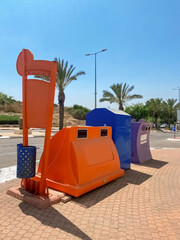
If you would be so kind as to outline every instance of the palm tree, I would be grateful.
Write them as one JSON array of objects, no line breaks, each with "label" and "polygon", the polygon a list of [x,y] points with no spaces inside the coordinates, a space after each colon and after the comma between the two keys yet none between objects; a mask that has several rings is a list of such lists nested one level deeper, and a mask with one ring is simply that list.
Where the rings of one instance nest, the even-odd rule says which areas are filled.
[{"label": "palm tree", "polygon": [[162,105],[163,107],[163,111],[162,115],[166,123],[168,123],[168,124],[170,128],[170,124],[175,122],[177,117],[177,110],[180,104],[178,102],[177,104],[177,99],[173,99],[174,98],[170,99],[167,99],[165,102],[164,100]]},{"label": "palm tree", "polygon": [[[61,62],[60,58],[55,58],[55,60],[58,64],[57,68],[56,87],[58,88],[59,92],[58,96],[59,112],[59,129],[60,131],[63,127],[64,121],[64,107],[65,95],[64,91],[67,86],[72,82],[70,81],[77,80],[77,76],[85,75],[85,73],[84,71],[80,71],[73,75],[73,73],[75,69],[75,68],[72,64],[68,69],[68,61],[64,62],[64,58]],[[49,79],[48,77],[40,76],[39,75],[34,77],[41,78],[46,80],[50,80]]]},{"label": "palm tree", "polygon": [[147,108],[149,112],[149,116],[153,118],[154,119],[155,127],[158,128],[158,119],[162,113],[162,98],[153,98],[155,99],[151,98],[153,99],[148,100],[146,103]]},{"label": "palm tree", "polygon": [[130,92],[134,89],[134,85],[132,86],[127,85],[126,82],[123,86],[123,83],[119,83],[121,84],[114,84],[111,86],[110,87],[114,94],[108,91],[104,90],[103,92],[103,96],[100,100],[100,102],[109,101],[107,102],[114,103],[118,103],[119,105],[119,110],[124,110],[124,106],[126,102],[131,100],[134,99],[138,98],[142,98],[142,95],[135,94],[133,95],[129,95]]}]

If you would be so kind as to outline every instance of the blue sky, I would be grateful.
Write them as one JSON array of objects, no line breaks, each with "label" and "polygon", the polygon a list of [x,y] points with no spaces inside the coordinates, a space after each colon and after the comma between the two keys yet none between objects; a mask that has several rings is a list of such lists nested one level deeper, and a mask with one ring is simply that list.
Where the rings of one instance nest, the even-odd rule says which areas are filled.
[{"label": "blue sky", "polygon": [[[135,89],[132,93],[142,94],[144,99],[131,101],[129,104],[140,102],[145,103],[148,99],[153,98],[160,97],[164,99],[173,98],[178,98],[178,91],[171,90],[180,86],[180,0],[170,0],[55,0],[33,0],[29,1],[19,0],[1,0],[0,9],[0,91],[12,96],[18,100],[22,100],[22,85],[21,78],[16,71],[16,60],[18,55],[23,48],[29,49],[34,55],[34,59],[51,60],[57,57],[67,60],[76,67],[76,71],[84,70],[86,74],[70,84],[65,91],[66,97],[65,106],[71,106],[74,104],[80,104],[92,109],[94,106],[94,56],[86,57],[84,54],[99,51],[107,47],[108,51],[97,55],[97,99],[101,99],[103,90],[109,90],[109,87],[114,83],[126,82],[130,85],[135,85]],[[107,102],[103,103],[98,103],[98,107],[106,107],[117,108],[117,105],[111,105]],[[56,91],[55,101],[57,104],[57,93]]]}]

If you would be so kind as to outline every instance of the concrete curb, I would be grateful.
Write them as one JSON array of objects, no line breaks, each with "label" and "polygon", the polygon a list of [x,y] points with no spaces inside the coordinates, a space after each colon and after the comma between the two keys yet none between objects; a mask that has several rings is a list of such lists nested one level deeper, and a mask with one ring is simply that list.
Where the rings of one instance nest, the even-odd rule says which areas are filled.
[{"label": "concrete curb", "polygon": [[[24,137],[19,135],[17,136],[16,136],[12,135],[14,136],[2,135],[0,133],[0,139],[4,139],[15,138],[22,138]],[[44,135],[30,135],[27,137],[32,138],[45,137],[45,133]],[[52,134],[51,137],[55,135],[53,134]]]},{"label": "concrete curb", "polygon": [[169,138],[166,140],[171,141],[178,141],[176,142],[180,141],[180,138]]},{"label": "concrete curb", "polygon": [[[4,132],[3,134],[0,134],[0,139],[13,138],[21,138],[24,136],[22,135],[8,134],[6,136]],[[41,131],[41,134],[34,134],[36,133],[32,134],[27,135],[29,136],[27,137],[32,138],[37,137],[35,138],[40,137],[45,137],[45,132],[42,133]],[[57,132],[58,131],[52,131],[51,136],[51,137],[55,135]]]},{"label": "concrete curb", "polygon": [[[24,136],[4,136],[0,135],[0,139],[7,139],[14,138],[14,139],[18,138],[22,138]],[[45,137],[41,135],[39,136],[27,136],[30,138]]]}]

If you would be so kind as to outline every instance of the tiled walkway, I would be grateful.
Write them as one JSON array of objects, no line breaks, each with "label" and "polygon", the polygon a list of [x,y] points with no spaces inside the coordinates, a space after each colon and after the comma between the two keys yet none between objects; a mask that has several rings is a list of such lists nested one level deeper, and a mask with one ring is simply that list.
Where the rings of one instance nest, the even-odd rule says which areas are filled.
[{"label": "tiled walkway", "polygon": [[141,165],[132,164],[132,168],[125,172],[125,176],[78,198],[74,198],[66,204],[60,203],[44,210],[40,210],[7,195],[6,194],[7,189],[19,183],[19,179],[0,184],[0,239],[17,239],[21,240],[25,239],[30,240],[43,239],[41,240],[62,239],[82,239],[113,240],[135,239],[139,240],[144,239],[162,239],[166,240],[171,239],[180,239],[180,149],[157,149],[152,151],[154,160],[151,160]]}]

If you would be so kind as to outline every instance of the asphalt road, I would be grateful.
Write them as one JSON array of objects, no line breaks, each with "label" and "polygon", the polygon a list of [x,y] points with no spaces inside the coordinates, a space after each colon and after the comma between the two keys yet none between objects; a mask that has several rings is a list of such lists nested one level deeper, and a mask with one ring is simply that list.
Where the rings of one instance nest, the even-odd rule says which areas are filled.
[{"label": "asphalt road", "polygon": [[[17,164],[17,144],[22,143],[22,138],[11,138],[3,139],[4,138],[0,139],[0,169],[3,168],[15,165]],[[34,138],[29,138],[29,145],[32,145],[37,147],[37,152],[36,159],[39,160],[43,150],[44,138],[45,137],[40,137],[36,138],[36,137]]]},{"label": "asphalt road", "polygon": [[[159,132],[151,131],[150,138],[150,147],[157,148],[180,148],[180,141],[174,141],[166,140],[169,138],[174,138],[174,134],[171,130],[171,132],[167,131],[169,132]],[[180,131],[176,132],[176,134],[177,139],[179,137],[180,139]]]},{"label": "asphalt road", "polygon": [[[12,166],[17,164],[17,144],[22,142],[22,138],[10,138],[8,139],[0,139],[0,169],[3,168]],[[179,148],[180,146],[180,142],[170,141],[166,140],[169,138],[173,138],[173,132],[165,132],[167,133],[161,132],[156,132],[152,131],[151,133],[150,140],[150,147],[157,148]],[[44,137],[36,137],[34,138],[29,138],[29,145],[33,145],[37,147],[37,155],[36,159],[39,160],[42,153],[44,141]],[[180,137],[180,132],[178,132],[176,137]]]}]

